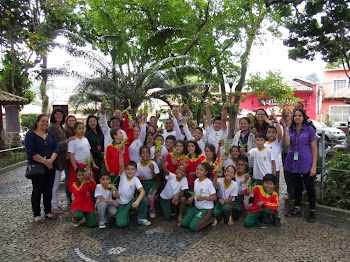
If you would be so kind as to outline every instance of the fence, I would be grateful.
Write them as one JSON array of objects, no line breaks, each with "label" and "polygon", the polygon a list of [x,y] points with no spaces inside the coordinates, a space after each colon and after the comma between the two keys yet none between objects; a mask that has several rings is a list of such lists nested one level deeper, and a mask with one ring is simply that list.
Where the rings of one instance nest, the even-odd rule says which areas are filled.
[{"label": "fence", "polygon": [[24,148],[24,146],[20,146],[22,147],[18,147],[9,149],[0,150],[0,169],[6,167],[10,166],[22,161],[26,160],[25,146]]}]

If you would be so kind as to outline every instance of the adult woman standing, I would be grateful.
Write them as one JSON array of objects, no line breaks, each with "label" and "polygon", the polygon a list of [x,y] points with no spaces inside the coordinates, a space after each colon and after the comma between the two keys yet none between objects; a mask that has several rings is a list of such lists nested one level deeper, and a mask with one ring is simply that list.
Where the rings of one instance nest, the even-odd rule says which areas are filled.
[{"label": "adult woman standing", "polygon": [[315,209],[316,201],[316,196],[314,184],[314,179],[316,174],[317,154],[317,140],[315,131],[309,124],[308,126],[306,112],[300,109],[295,109],[293,116],[292,124],[288,132],[285,124],[283,124],[284,132],[284,143],[286,146],[290,146],[285,162],[284,169],[289,172],[291,172],[294,180],[294,193],[295,201],[293,209],[286,213],[287,217],[301,216],[301,203],[303,187],[303,181],[307,190],[310,208],[310,212],[308,218],[308,222],[313,223],[316,221],[316,213]]},{"label": "adult woman standing", "polygon": [[50,119],[50,125],[47,130],[53,135],[54,135],[59,146],[59,154],[55,161],[55,169],[56,167],[54,183],[52,190],[52,199],[51,203],[52,207],[52,212],[57,214],[61,214],[64,210],[59,204],[59,193],[58,195],[59,183],[60,183],[63,170],[68,168],[66,160],[67,150],[67,141],[64,129],[63,130],[63,125],[65,117],[65,114],[62,108],[55,108],[52,113]]},{"label": "adult woman standing", "polygon": [[267,126],[272,125],[273,125],[274,121],[270,120],[265,110],[263,109],[258,109],[256,112],[255,118],[255,122],[254,126],[251,131],[254,135],[262,133],[262,134],[266,135],[266,130]]},{"label": "adult woman standing", "polygon": [[103,165],[104,157],[104,136],[101,129],[100,125],[99,125],[97,117],[93,115],[89,115],[87,119],[87,123],[85,136],[88,140],[90,144],[91,148],[90,150],[94,159],[95,163],[99,168],[100,169],[95,170],[95,179],[96,183],[99,183],[99,181],[101,170]]},{"label": "adult woman standing", "polygon": [[48,116],[41,114],[37,118],[32,130],[28,131],[25,137],[25,148],[28,161],[32,164],[43,164],[45,172],[44,176],[37,176],[32,179],[33,189],[31,198],[33,214],[35,222],[42,222],[40,206],[41,198],[41,194],[43,194],[43,200],[45,215],[45,217],[50,219],[54,217],[51,212],[52,189],[55,175],[55,169],[53,164],[58,155],[59,151],[58,144],[54,136],[47,131],[49,122]]},{"label": "adult woman standing", "polygon": [[[294,183],[292,173],[288,172],[289,171],[284,170],[284,176],[287,187],[287,191],[288,199],[294,199]],[[287,108],[283,110],[282,114],[281,125],[286,125],[286,129],[288,130],[292,123],[293,119],[293,112],[292,110]],[[289,150],[289,146],[286,146],[283,142],[281,156],[282,154],[282,160],[283,164],[285,164],[285,160]]]},{"label": "adult woman standing", "polygon": [[[77,121],[75,116],[71,115],[68,115],[65,120],[64,130],[65,132],[66,137],[68,140],[68,142],[72,140],[74,140],[74,125]],[[72,195],[68,188],[69,168],[70,162],[68,154],[66,156],[67,169],[66,167],[65,172],[65,190],[68,203],[72,203],[72,199],[71,197]]]}]

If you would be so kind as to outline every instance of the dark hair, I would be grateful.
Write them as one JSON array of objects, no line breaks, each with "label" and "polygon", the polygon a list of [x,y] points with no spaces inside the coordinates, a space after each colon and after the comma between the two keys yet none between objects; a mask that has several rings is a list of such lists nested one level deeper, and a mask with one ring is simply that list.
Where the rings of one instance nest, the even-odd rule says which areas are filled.
[{"label": "dark hair", "polygon": [[234,170],[235,175],[237,172],[237,168],[233,165],[229,165],[224,168],[224,172],[230,167],[232,167]]},{"label": "dark hair", "polygon": [[265,134],[261,133],[257,133],[259,134],[255,135],[255,139],[258,138],[264,138],[262,139],[266,140],[266,138]]},{"label": "dark hair", "polygon": [[94,115],[89,115],[87,119],[86,131],[92,130],[91,129],[89,125],[89,121],[91,118],[95,118],[96,120],[97,125],[96,126],[96,131],[98,132],[102,132],[101,129],[100,124],[99,126],[98,118]]},{"label": "dark hair", "polygon": [[116,120],[114,119],[118,120],[119,124],[121,124],[121,119],[120,118],[116,116],[112,116],[109,121],[108,124],[109,127],[111,122],[111,121]]},{"label": "dark hair", "polygon": [[187,172],[187,166],[185,164],[181,164],[179,165],[178,165],[176,169],[182,166],[185,168],[185,172]]},{"label": "dark hair", "polygon": [[303,116],[303,123],[301,124],[308,126],[309,126],[308,121],[307,123],[308,118],[305,111],[301,109],[295,109],[293,113],[292,123],[291,125],[291,129],[295,127],[296,125],[294,121],[294,117],[295,113],[299,111]]},{"label": "dark hair", "polygon": [[139,154],[140,156],[143,149],[147,149],[150,154],[150,148],[148,146],[144,145],[140,147],[139,152]]},{"label": "dark hair", "polygon": [[241,120],[243,120],[247,121],[250,126],[250,124],[251,122],[249,118],[247,117],[242,117],[239,121],[240,124]]},{"label": "dark hair", "polygon": [[157,118],[155,116],[151,116],[150,119],[155,118]]},{"label": "dark hair", "polygon": [[113,141],[114,139],[114,134],[115,136],[120,129],[121,131],[121,128],[117,127],[116,128],[112,128],[110,131],[110,134]]},{"label": "dark hair", "polygon": [[201,165],[207,172],[206,176],[209,178],[210,177],[212,173],[212,169],[209,163],[205,162],[202,162],[197,165],[197,166]]},{"label": "dark hair", "polygon": [[76,176],[78,173],[79,172],[83,172],[84,173],[85,172],[84,167],[77,167],[77,169],[75,171]]},{"label": "dark hair", "polygon": [[[153,135],[156,131],[156,129],[153,125],[148,125],[147,129],[147,133],[152,133]],[[155,132],[150,132],[149,129],[150,127],[154,129],[155,131]]]},{"label": "dark hair", "polygon": [[233,148],[237,148],[240,153],[240,150],[238,146],[233,145],[230,150],[230,155]]},{"label": "dark hair", "polygon": [[45,114],[42,114],[38,115],[34,124],[32,127],[32,130],[36,130],[38,126],[38,122],[40,121],[42,117],[49,117]]},{"label": "dark hair", "polygon": [[195,155],[197,156],[201,154],[202,152],[202,151],[197,142],[195,141],[188,141],[185,148],[186,156],[189,152],[188,151],[188,145],[190,144],[194,144],[195,146]]},{"label": "dark hair", "polygon": [[68,115],[65,119],[65,123],[68,127],[68,119],[72,117],[76,120],[76,117],[73,115]]},{"label": "dark hair", "polygon": [[277,179],[275,175],[271,174],[266,174],[263,178],[263,182],[270,181],[274,183],[275,186],[277,183]]},{"label": "dark hair", "polygon": [[164,137],[160,134],[157,134],[156,138],[161,137],[164,142]]},{"label": "dark hair", "polygon": [[244,163],[247,168],[249,165],[246,161],[247,160],[241,157],[239,157],[236,162],[236,164],[241,161],[242,162]]},{"label": "dark hair", "polygon": [[300,104],[301,105],[303,110],[304,110],[304,106],[302,102],[300,101],[299,101],[294,104]]},{"label": "dark hair", "polygon": [[206,148],[208,148],[213,154],[213,160],[215,163],[217,155],[216,154],[216,150],[214,145],[209,143],[210,144],[206,144],[205,147]]},{"label": "dark hair", "polygon": [[73,127],[74,130],[76,130],[76,129],[79,125],[83,125],[84,127],[84,123],[82,122],[76,122]]},{"label": "dark hair", "polygon": [[264,121],[261,126],[261,129],[260,126],[259,122],[256,119],[256,115],[258,112],[259,111],[264,111],[266,117],[267,116],[268,116],[265,110],[261,108],[262,109],[259,109],[257,110],[255,115],[254,117],[255,121],[255,125],[254,126],[257,130],[258,132],[262,132],[266,133],[266,129],[269,124]]},{"label": "dark hair", "polygon": [[271,125],[269,125],[268,127],[267,125],[266,132],[267,134],[268,129],[274,129],[277,133],[277,130],[275,126]]},{"label": "dark hair", "polygon": [[65,120],[65,113],[63,109],[59,107],[58,107],[54,109],[51,114],[50,119],[50,123],[56,123],[55,116],[56,113],[59,112],[63,114],[63,117],[60,124],[61,128],[63,124],[64,124]]},{"label": "dark hair", "polygon": [[218,116],[214,118],[212,122],[214,123],[214,122],[219,120],[220,121],[221,121],[221,117],[219,116]]},{"label": "dark hair", "polygon": [[203,134],[203,129],[199,127],[197,127],[193,130],[198,130],[202,133],[200,134]]},{"label": "dark hair", "polygon": [[106,172],[103,172],[102,174],[101,172],[100,179],[104,176],[109,176],[107,177],[111,178],[110,174]]},{"label": "dark hair", "polygon": [[125,167],[126,169],[128,166],[132,166],[136,168],[137,170],[137,165],[135,161],[131,161],[127,162],[127,163]]},{"label": "dark hair", "polygon": [[177,138],[173,135],[170,135],[166,137],[166,140],[170,139],[171,141],[172,139],[175,145],[176,139]]}]

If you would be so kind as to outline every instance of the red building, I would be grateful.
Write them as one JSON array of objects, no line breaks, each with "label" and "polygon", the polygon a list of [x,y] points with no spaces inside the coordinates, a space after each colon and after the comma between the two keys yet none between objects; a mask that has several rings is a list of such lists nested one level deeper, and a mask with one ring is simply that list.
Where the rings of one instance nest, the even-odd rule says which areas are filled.
[{"label": "red building", "polygon": [[[316,119],[316,114],[319,109],[320,101],[320,90],[321,88],[314,83],[310,81],[298,78],[294,78],[293,80],[287,81],[288,85],[296,90],[294,94],[294,98],[295,97],[301,98],[305,110],[308,116],[312,119]],[[251,111],[255,111],[260,108],[269,109],[277,106],[277,102],[275,98],[261,98],[257,97],[257,94],[252,94],[247,97],[244,101],[241,101],[240,106],[241,109],[245,109]],[[246,95],[243,90],[242,95]],[[269,114],[270,111],[271,110],[267,110]]]}]

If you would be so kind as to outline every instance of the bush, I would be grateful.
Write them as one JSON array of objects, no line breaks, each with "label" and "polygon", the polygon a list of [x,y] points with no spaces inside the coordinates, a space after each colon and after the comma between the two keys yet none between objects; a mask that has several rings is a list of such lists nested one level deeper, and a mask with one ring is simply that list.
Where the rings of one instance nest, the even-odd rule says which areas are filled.
[{"label": "bush", "polygon": [[28,114],[27,116],[22,118],[21,121],[21,125],[22,131],[26,131],[32,128],[32,127],[35,123],[36,119],[38,115],[36,114]]},{"label": "bush", "polygon": [[[334,170],[330,170],[326,173],[325,184],[325,195],[327,204],[338,208],[349,209],[350,211],[350,173],[341,171]],[[327,163],[327,167],[329,168],[343,170],[350,170],[350,154],[343,154],[343,152],[336,152],[331,160]]]}]

